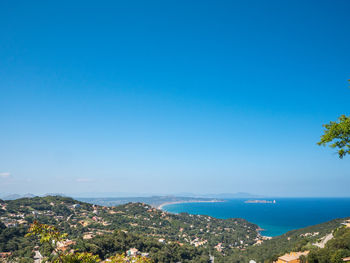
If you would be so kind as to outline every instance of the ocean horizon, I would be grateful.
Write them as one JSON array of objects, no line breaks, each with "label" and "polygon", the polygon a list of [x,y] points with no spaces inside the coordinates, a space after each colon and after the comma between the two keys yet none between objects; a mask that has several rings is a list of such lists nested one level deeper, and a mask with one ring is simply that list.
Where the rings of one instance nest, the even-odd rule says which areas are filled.
[{"label": "ocean horizon", "polygon": [[201,214],[223,219],[232,218],[243,218],[252,223],[256,224],[262,229],[261,234],[265,236],[279,236],[291,230],[297,229],[326,222],[338,218],[350,217],[350,197],[344,198],[279,198],[253,198],[257,200],[267,200],[271,201],[276,200],[276,203],[244,203],[249,199],[245,198],[235,199],[228,199],[224,202],[198,203],[186,203],[168,204],[163,206],[163,210],[172,213],[178,213],[185,212],[191,214]]}]

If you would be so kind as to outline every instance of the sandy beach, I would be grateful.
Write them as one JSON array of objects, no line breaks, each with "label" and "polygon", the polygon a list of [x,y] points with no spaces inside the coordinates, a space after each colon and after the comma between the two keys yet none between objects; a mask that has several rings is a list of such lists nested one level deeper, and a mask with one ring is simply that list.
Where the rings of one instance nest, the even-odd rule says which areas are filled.
[{"label": "sandy beach", "polygon": [[208,203],[221,202],[225,202],[225,200],[191,200],[187,201],[181,201],[167,202],[163,203],[158,206],[157,205],[157,209],[158,209],[162,210],[164,206],[168,205],[184,203]]}]

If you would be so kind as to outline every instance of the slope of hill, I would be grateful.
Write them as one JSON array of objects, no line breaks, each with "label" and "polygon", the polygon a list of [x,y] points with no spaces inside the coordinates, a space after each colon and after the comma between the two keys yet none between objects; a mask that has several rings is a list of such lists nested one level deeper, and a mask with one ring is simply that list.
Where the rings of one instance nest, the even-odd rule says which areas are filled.
[{"label": "slope of hill", "polygon": [[110,237],[117,230],[121,232],[147,236],[162,244],[171,244],[175,243],[180,246],[187,245],[205,248],[207,256],[209,250],[220,244],[223,250],[235,247],[243,248],[253,244],[259,239],[258,226],[243,219],[217,219],[209,216],[191,215],[183,213],[177,215],[164,212],[142,203],[130,203],[114,207],[99,206],[77,201],[71,198],[54,196],[26,198],[1,202],[0,219],[7,228],[24,228],[35,220],[47,224],[54,225],[69,235],[69,239],[86,240],[98,239],[103,235]]},{"label": "slope of hill", "polygon": [[75,200],[71,198],[55,196],[27,198],[7,201],[0,200],[0,252],[12,251],[14,257],[31,257],[33,248],[36,244],[33,239],[24,238],[28,225],[35,220],[47,224],[56,226],[60,231],[68,234],[69,239],[75,240],[73,248],[83,251],[89,251],[99,255],[102,259],[115,253],[122,253],[133,247],[148,253],[155,262],[210,262],[209,254],[215,257],[215,262],[248,262],[250,258],[262,263],[265,260],[271,260],[284,253],[303,249],[314,248],[313,244],[320,240],[343,223],[345,219],[337,219],[321,224],[291,231],[281,236],[267,240],[259,234],[257,225],[250,223],[243,219],[219,219],[204,215],[172,214],[159,210],[147,204],[141,203],[130,203],[113,207],[95,205]]},{"label": "slope of hill", "polygon": [[341,219],[337,219],[329,221],[324,223],[311,226],[308,227],[290,231],[284,234],[265,241],[263,243],[253,246],[249,247],[246,251],[242,251],[239,255],[236,254],[228,258],[234,262],[239,259],[244,261],[242,262],[248,261],[248,259],[253,259],[258,262],[271,262],[277,259],[277,257],[286,253],[293,251],[301,251],[306,250],[317,249],[315,243],[324,239],[328,235],[340,227],[342,227],[344,222],[350,218],[345,218]]}]

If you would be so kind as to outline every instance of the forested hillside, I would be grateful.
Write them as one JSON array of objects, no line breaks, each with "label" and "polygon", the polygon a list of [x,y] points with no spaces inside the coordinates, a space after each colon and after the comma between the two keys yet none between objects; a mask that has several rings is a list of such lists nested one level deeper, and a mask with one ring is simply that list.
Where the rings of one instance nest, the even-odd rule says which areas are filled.
[{"label": "forested hillside", "polygon": [[[217,219],[206,215],[172,214],[156,209],[147,204],[141,203],[130,203],[114,207],[99,206],[77,201],[71,198],[54,196],[27,198],[8,201],[0,201],[0,252],[11,252],[10,258],[15,258],[20,262],[32,262],[35,248],[38,242],[31,237],[24,237],[28,230],[29,225],[35,221],[54,226],[60,231],[67,234],[70,242],[65,249],[71,249],[82,252],[90,252],[104,259],[114,255],[124,253],[133,248],[142,253],[146,254],[155,262],[211,262],[214,257],[216,263],[225,262],[247,262],[251,259],[261,262],[270,262],[286,252],[304,250],[308,249],[314,251],[314,244],[341,226],[345,219],[338,219],[321,224],[289,232],[281,236],[269,240],[260,235],[258,226],[243,219]],[[49,253],[49,249],[42,245],[39,250],[44,255]],[[311,256],[316,254],[312,251]],[[316,250],[320,253],[324,252]]]},{"label": "forested hillside", "polygon": [[176,215],[167,213],[142,203],[131,203],[115,207],[104,207],[81,202],[65,197],[50,196],[44,197],[26,198],[1,202],[0,219],[4,223],[2,233],[5,237],[1,253],[11,251],[15,257],[23,256],[28,257],[36,244],[29,239],[24,237],[29,224],[36,220],[41,223],[52,225],[68,235],[70,239],[75,240],[75,248],[93,252],[104,258],[114,253],[124,252],[130,248],[135,247],[144,252],[149,252],[151,257],[157,262],[163,262],[165,256],[172,262],[177,262],[182,258],[183,263],[194,259],[197,263],[200,257],[206,263],[209,259],[209,252],[219,245],[220,250],[225,251],[233,247],[244,248],[255,243],[260,237],[257,231],[258,227],[242,219],[231,219],[223,220],[206,216],[183,214]]}]

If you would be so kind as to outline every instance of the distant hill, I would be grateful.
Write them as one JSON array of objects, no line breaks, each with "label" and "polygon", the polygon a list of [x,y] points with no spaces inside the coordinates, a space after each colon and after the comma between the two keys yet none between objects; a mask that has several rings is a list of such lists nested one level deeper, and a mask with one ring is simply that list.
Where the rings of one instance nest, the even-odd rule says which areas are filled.
[{"label": "distant hill", "polygon": [[150,197],[116,197],[94,198],[76,198],[76,200],[104,206],[115,206],[130,203],[130,202],[134,203],[138,202],[148,204],[154,207],[158,207],[163,204],[167,203],[182,202],[186,202],[211,201],[216,200],[220,201],[222,199],[214,198],[201,198],[189,197],[169,196],[154,196]]},{"label": "distant hill", "polygon": [[[29,193],[25,194],[4,194],[0,195],[0,199],[5,200],[14,200],[22,198],[29,198],[38,197],[39,195],[36,195]],[[43,195],[40,195],[41,197],[50,196],[58,196],[67,197],[67,196],[61,193],[47,193]]]},{"label": "distant hill", "polygon": [[66,195],[61,193],[47,193],[40,196],[43,196],[41,197],[51,196],[55,196],[66,197],[70,197]]},{"label": "distant hill", "polygon": [[1,198],[4,200],[15,200],[21,198],[31,198],[37,196],[29,193],[26,194],[21,195],[17,194],[14,194],[6,195]]},{"label": "distant hill", "polygon": [[178,196],[189,197],[200,198],[214,198],[227,199],[246,198],[263,198],[267,196],[253,194],[244,192],[239,192],[237,193],[220,193],[206,194],[202,194],[184,193],[179,193],[174,196]]},{"label": "distant hill", "polygon": [[65,197],[70,196],[76,199],[83,200],[120,200],[120,202],[114,204],[122,204],[127,202],[124,200],[131,200],[131,202],[143,202],[143,200],[151,200],[157,198],[162,198],[166,199],[175,198],[181,199],[190,198],[204,198],[211,199],[209,198],[224,199],[247,198],[263,198],[267,196],[265,196],[248,193],[243,192],[233,193],[204,194],[182,193],[171,195],[151,195],[147,194],[127,193],[115,193],[109,192],[103,193],[95,193],[91,192],[93,193],[88,193],[72,195],[68,195],[61,193],[47,193],[42,195],[26,194],[0,194],[0,198],[4,200],[13,200],[26,197],[45,196],[61,196]]},{"label": "distant hill", "polygon": [[261,198],[265,197],[261,195],[257,195],[243,192],[238,192],[240,193],[229,193],[213,194],[203,195],[203,197],[214,198],[230,199],[241,198]]}]

